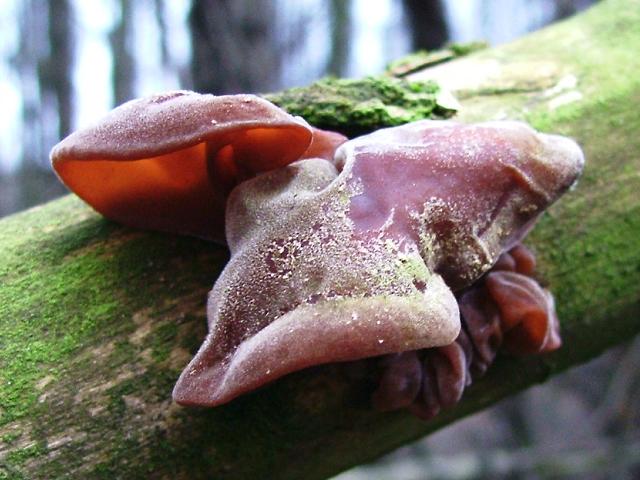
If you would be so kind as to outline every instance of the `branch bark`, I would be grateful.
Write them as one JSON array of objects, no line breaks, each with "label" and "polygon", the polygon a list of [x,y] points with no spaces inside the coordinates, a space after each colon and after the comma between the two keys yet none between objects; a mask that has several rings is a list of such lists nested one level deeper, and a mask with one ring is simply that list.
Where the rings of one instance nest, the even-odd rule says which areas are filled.
[{"label": "branch bark", "polygon": [[302,371],[220,408],[197,410],[180,408],[169,401],[173,383],[205,333],[205,295],[228,258],[225,250],[199,240],[133,231],[105,221],[71,196],[0,221],[0,478],[222,478],[320,479],[374,458],[594,356],[640,332],[640,140],[640,79],[628,72],[640,71],[640,0],[608,0],[580,16],[503,47],[485,51],[415,74],[415,78],[439,78],[456,91],[464,107],[459,116],[464,120],[523,117],[537,128],[573,136],[583,145],[589,163],[580,185],[548,213],[526,242],[538,252],[542,277],[556,296],[566,347],[543,358],[515,359],[502,356],[483,379],[466,392],[462,403],[425,424],[402,412],[379,414],[370,409],[367,392],[353,371],[335,364]]}]

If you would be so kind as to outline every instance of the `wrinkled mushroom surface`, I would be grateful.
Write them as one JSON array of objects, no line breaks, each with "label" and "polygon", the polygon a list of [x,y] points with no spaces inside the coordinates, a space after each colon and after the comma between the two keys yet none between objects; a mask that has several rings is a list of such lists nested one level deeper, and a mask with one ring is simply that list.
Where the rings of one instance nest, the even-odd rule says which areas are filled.
[{"label": "wrinkled mushroom surface", "polygon": [[269,102],[252,95],[215,96],[186,91],[175,91],[130,101],[113,110],[96,125],[71,134],[52,150],[51,158],[54,169],[64,184],[104,216],[133,227],[189,234],[220,241],[224,240],[223,218],[227,195],[236,184],[259,173],[283,166],[299,158],[311,143],[312,131],[304,121],[289,115]]},{"label": "wrinkled mushroom surface", "polygon": [[[583,156],[576,144],[562,137],[539,134],[523,123],[504,122],[464,125],[452,122],[424,121],[384,130],[346,142],[338,148],[332,162],[322,159],[307,159],[243,182],[231,192],[227,207],[227,240],[233,256],[212,290],[208,304],[209,334],[193,361],[184,370],[174,390],[174,399],[185,405],[218,405],[290,372],[316,364],[427,349],[425,369],[412,353],[399,355],[399,362],[390,362],[391,370],[421,372],[397,382],[392,374],[388,381],[404,400],[423,391],[419,415],[426,417],[443,406],[455,403],[470,380],[467,350],[474,348],[473,337],[461,340],[458,302],[454,294],[470,287],[524,237],[542,211],[574,183],[582,168]],[[536,322],[522,320],[537,315],[527,310],[525,299],[518,308],[504,307],[506,298],[540,297],[527,281],[497,274],[486,281],[505,322],[513,322],[512,345],[529,344],[544,336]],[[501,263],[518,263],[514,256]],[[383,392],[379,398],[394,397]]]}]

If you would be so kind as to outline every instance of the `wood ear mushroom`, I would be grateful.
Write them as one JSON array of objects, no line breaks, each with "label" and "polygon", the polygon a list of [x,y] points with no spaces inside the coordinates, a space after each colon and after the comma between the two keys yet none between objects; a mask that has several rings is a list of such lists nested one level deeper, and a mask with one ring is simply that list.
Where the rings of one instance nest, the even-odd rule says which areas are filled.
[{"label": "wood ear mushroom", "polygon": [[[315,129],[254,97],[193,97],[191,93],[167,94],[169,120],[162,120],[161,96],[124,108],[124,117],[112,115],[105,125],[74,134],[52,152],[54,167],[65,183],[106,216],[135,227],[160,229],[219,239],[223,217],[231,259],[208,296],[209,333],[200,349],[180,377],[172,395],[182,405],[218,406],[291,372],[317,364],[373,358],[380,364],[380,384],[371,399],[381,411],[406,407],[424,419],[458,402],[465,387],[489,366],[501,344],[512,353],[538,353],[558,348],[560,341],[552,296],[532,278],[536,260],[520,243],[544,210],[575,182],[584,164],[579,146],[567,138],[538,133],[521,122],[492,122],[468,125],[447,121],[423,121],[378,131],[349,141],[340,135]],[[128,109],[145,127],[126,128]],[[90,193],[89,178],[105,184],[96,194]],[[146,128],[155,141],[147,144],[138,132]],[[142,187],[134,186],[129,177],[145,177]],[[191,116],[180,104],[199,105]],[[107,184],[115,185],[116,195],[108,193]],[[200,201],[208,207],[191,211]],[[177,175],[177,183],[163,180]]]},{"label": "wood ear mushroom", "polygon": [[[176,385],[173,396],[183,404],[218,405],[290,372],[314,365],[440,347],[448,352],[442,363],[450,371],[449,380],[466,386],[458,377],[466,362],[455,343],[460,331],[459,295],[489,271],[503,253],[517,245],[544,209],[574,182],[582,166],[582,154],[572,141],[542,135],[519,123],[490,123],[470,126],[447,122],[426,121],[380,131],[346,142],[337,149],[332,163],[322,159],[303,160],[244,182],[231,193],[227,207],[227,239],[233,257],[211,292],[208,310],[210,329],[207,339]],[[510,289],[499,275],[490,281],[496,296],[508,297]],[[415,363],[400,355],[403,368],[393,364],[391,370],[415,369]],[[458,400],[461,386],[446,398],[448,405]],[[509,311],[514,323],[519,313]]]},{"label": "wood ear mushroom", "polygon": [[302,119],[293,117],[270,103],[253,95],[212,96],[188,91],[174,91],[130,101],[114,109],[97,124],[72,134],[55,146],[51,153],[52,167],[66,186],[106,217],[132,227],[193,235],[224,243],[224,213],[227,194],[241,181],[268,170],[281,167],[299,158],[311,144],[312,130]]}]

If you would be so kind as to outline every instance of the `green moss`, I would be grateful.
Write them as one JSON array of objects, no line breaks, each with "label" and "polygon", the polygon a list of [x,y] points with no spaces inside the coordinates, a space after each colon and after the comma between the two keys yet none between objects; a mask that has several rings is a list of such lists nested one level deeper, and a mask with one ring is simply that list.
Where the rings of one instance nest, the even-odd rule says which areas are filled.
[{"label": "green moss", "polygon": [[[36,384],[45,377],[55,380],[63,373],[59,368],[69,356],[100,342],[105,338],[116,338],[136,328],[130,317],[157,295],[159,289],[169,289],[181,296],[191,284],[181,284],[175,279],[158,282],[175,254],[182,253],[200,241],[162,235],[150,236],[117,226],[99,217],[77,199],[67,198],[3,221],[0,236],[3,248],[0,252],[0,398],[0,426],[26,415],[36,403],[41,391]],[[124,350],[121,356],[130,359],[134,352]],[[111,239],[109,245],[101,242],[107,235]],[[167,335],[166,330],[157,335]]]},{"label": "green moss", "polygon": [[[640,251],[637,240],[640,236],[640,207],[635,199],[640,188],[640,135],[640,117],[636,106],[640,103],[640,80],[630,76],[624,82],[614,75],[606,85],[610,86],[591,96],[552,111],[540,109],[529,114],[527,118],[537,129],[569,135],[585,146],[586,167],[576,192],[569,192],[534,229],[527,241],[545,247],[536,249],[543,274],[556,298],[558,311],[574,354],[565,354],[557,365],[566,366],[576,362],[578,354],[582,360],[602,350],[604,344],[612,344],[637,330],[637,318],[620,310],[628,307],[628,300],[637,296],[637,286],[640,282]],[[610,317],[618,320],[593,329],[594,335],[576,332]],[[619,58],[623,66],[632,61],[640,68],[640,59]],[[584,84],[583,88],[589,91],[590,85]],[[618,299],[609,302],[603,299]]]},{"label": "green moss", "polygon": [[400,258],[398,267],[400,276],[411,279],[414,281],[428,281],[432,274],[425,264],[424,260],[417,254],[407,255],[401,255]]},{"label": "green moss", "polygon": [[[141,450],[140,444],[133,438],[119,438],[117,445],[114,446],[114,457],[106,461],[98,463],[93,467],[90,478],[98,480],[101,479],[111,479],[119,477],[119,472],[122,466],[113,460],[124,461]],[[133,480],[147,478],[139,474],[134,470],[127,471],[127,479]],[[149,471],[148,474],[153,472]]]},{"label": "green moss", "polygon": [[[172,443],[171,438],[177,432],[154,429],[132,432],[125,428],[114,429],[111,424],[114,418],[124,419],[134,415],[145,415],[144,411],[127,404],[127,396],[140,397],[144,391],[144,408],[149,408],[149,405],[161,404],[166,409],[167,401],[167,394],[171,391],[178,372],[169,372],[153,364],[143,374],[116,384],[107,391],[109,397],[108,414],[101,420],[106,423],[99,428],[113,437],[108,458],[94,466],[89,477],[99,479],[109,479],[117,477],[122,468],[133,457],[144,456],[148,461],[131,465],[127,470],[127,478],[136,479],[145,479],[157,471],[176,473],[172,468],[175,463],[175,458],[185,458],[190,455],[194,457],[194,461],[200,460],[197,449],[191,444],[182,441],[179,445]],[[181,414],[189,416],[193,413],[189,410],[182,410]],[[149,444],[153,445],[152,451],[146,450]],[[180,428],[179,421],[173,428]],[[182,438],[189,438],[188,433]],[[159,415],[165,413],[159,410]]]},{"label": "green moss", "polygon": [[[540,227],[540,233],[534,231],[533,238],[539,241],[543,238],[547,248],[538,254],[543,265],[575,266],[576,270],[570,282],[562,281],[564,271],[561,268],[547,271],[546,278],[558,299],[558,309],[562,317],[569,319],[577,324],[581,324],[590,317],[596,318],[601,317],[613,306],[602,301],[603,298],[627,298],[635,294],[637,286],[640,282],[640,250],[632,248],[628,240],[640,233],[640,208],[635,208],[625,213],[611,213],[610,221],[604,222],[589,221],[583,223],[566,221],[564,217],[559,218],[547,217]],[[559,240],[567,237],[557,235],[558,231],[583,232],[571,237],[571,241],[561,244]]]},{"label": "green moss", "polygon": [[[0,341],[3,347],[0,351],[1,378],[0,391],[2,414],[0,425],[23,415],[38,396],[38,389],[34,388],[35,381],[47,375],[57,375],[55,365],[67,354],[78,346],[89,332],[94,331],[96,322],[113,314],[115,303],[108,290],[110,286],[100,273],[105,269],[101,259],[94,255],[64,261],[71,249],[85,248],[96,233],[95,228],[61,232],[53,229],[51,233],[51,242],[39,241],[29,245],[21,243],[22,236],[13,227],[19,227],[8,221],[0,234],[5,237],[13,236],[13,242],[19,242],[12,248],[11,244],[0,253],[0,264],[4,267],[0,273],[0,281],[3,285],[0,295]],[[70,296],[66,292],[70,289],[79,289],[83,294]],[[36,209],[31,216],[38,225],[39,213]],[[94,282],[87,282],[86,278],[91,278]],[[70,330],[69,324],[75,325]]]},{"label": "green moss", "polygon": [[170,354],[172,346],[176,343],[178,332],[178,327],[176,323],[164,323],[154,330],[151,336],[150,341],[153,359],[158,363],[166,360]]},{"label": "green moss", "polygon": [[357,80],[328,78],[319,81],[307,87],[294,88],[281,93],[266,95],[266,98],[290,113],[301,116],[314,126],[340,132],[350,137],[373,131],[379,128],[399,125],[409,122],[429,118],[441,118],[450,116],[455,112],[442,99],[442,91],[436,84],[428,82],[413,82],[381,76]]},{"label": "green moss", "polygon": [[9,452],[6,458],[7,462],[14,465],[20,465],[29,459],[37,457],[46,451],[42,445],[34,444],[27,447]]},{"label": "green moss", "polygon": [[454,43],[450,44],[447,48],[457,57],[469,55],[478,51],[483,50],[488,48],[488,43],[484,41],[472,41],[474,42]]},{"label": "green moss", "polygon": [[24,476],[7,465],[0,464],[0,480],[21,480],[25,478]]},{"label": "green moss", "polygon": [[0,463],[0,480],[31,480],[31,478],[23,473],[22,471],[12,466],[7,463]]},{"label": "green moss", "polygon": [[0,438],[0,441],[5,444],[9,444],[13,443],[16,439],[20,438],[21,434],[20,432],[13,432],[2,435]]}]

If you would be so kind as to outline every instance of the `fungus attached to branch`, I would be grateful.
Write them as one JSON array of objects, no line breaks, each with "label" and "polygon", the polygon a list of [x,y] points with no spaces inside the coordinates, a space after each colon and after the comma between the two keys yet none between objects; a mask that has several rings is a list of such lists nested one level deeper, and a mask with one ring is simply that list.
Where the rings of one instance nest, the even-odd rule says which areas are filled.
[{"label": "fungus attached to branch", "polygon": [[[209,333],[203,345],[177,383],[173,398],[186,405],[218,405],[293,371],[313,365],[440,347],[424,353],[427,366],[416,379],[416,359],[406,353],[389,362],[390,377],[380,381],[392,383],[399,399],[383,391],[374,402],[380,406],[403,404],[415,392],[417,380],[429,412],[457,402],[467,382],[465,349],[473,346],[456,344],[461,322],[455,294],[469,288],[527,233],[541,212],[573,184],[582,167],[582,153],[571,140],[539,134],[524,124],[512,122],[465,125],[448,122],[425,121],[384,130],[346,142],[337,149],[333,163],[320,159],[304,160],[248,180],[234,189],[227,204],[227,240],[233,256],[209,295]],[[518,337],[539,334],[533,311],[521,322],[522,309],[505,310],[505,318],[513,319]],[[526,299],[499,275],[491,283],[499,308],[510,295],[526,304]],[[525,254],[519,262],[527,266]]]},{"label": "fungus attached to branch", "polygon": [[[559,325],[551,294],[540,286],[532,276],[535,268],[535,259],[532,253],[522,245],[517,245],[508,252],[503,253],[490,271],[472,285],[456,295],[459,304],[462,328],[458,337],[451,345],[416,351],[382,357],[379,361],[380,379],[372,397],[374,406],[379,410],[386,411],[407,407],[412,413],[425,420],[434,416],[442,409],[453,406],[460,398],[465,388],[476,379],[484,374],[493,361],[500,348],[516,355],[533,354],[555,350],[560,347]],[[408,390],[405,386],[409,378],[412,385],[420,385],[420,388]],[[408,355],[413,359],[410,369],[406,367]]]},{"label": "fungus attached to branch", "polygon": [[134,227],[155,229],[221,240],[223,220],[232,257],[210,293],[208,305],[209,333],[200,349],[180,377],[172,395],[182,405],[218,406],[286,374],[313,365],[374,357],[380,368],[379,385],[373,395],[373,405],[382,411],[406,407],[423,419],[458,402],[466,386],[489,367],[501,345],[514,354],[550,351],[561,344],[552,296],[534,280],[535,257],[519,244],[543,211],[574,183],[583,168],[583,155],[575,143],[563,137],[540,134],[521,122],[495,122],[467,125],[446,121],[422,121],[378,131],[349,141],[341,135],[314,128],[263,100],[249,95],[215,97],[180,91],[130,102],[114,110],[102,123],[71,135],[52,150],[53,167],[65,184],[105,216]]}]

